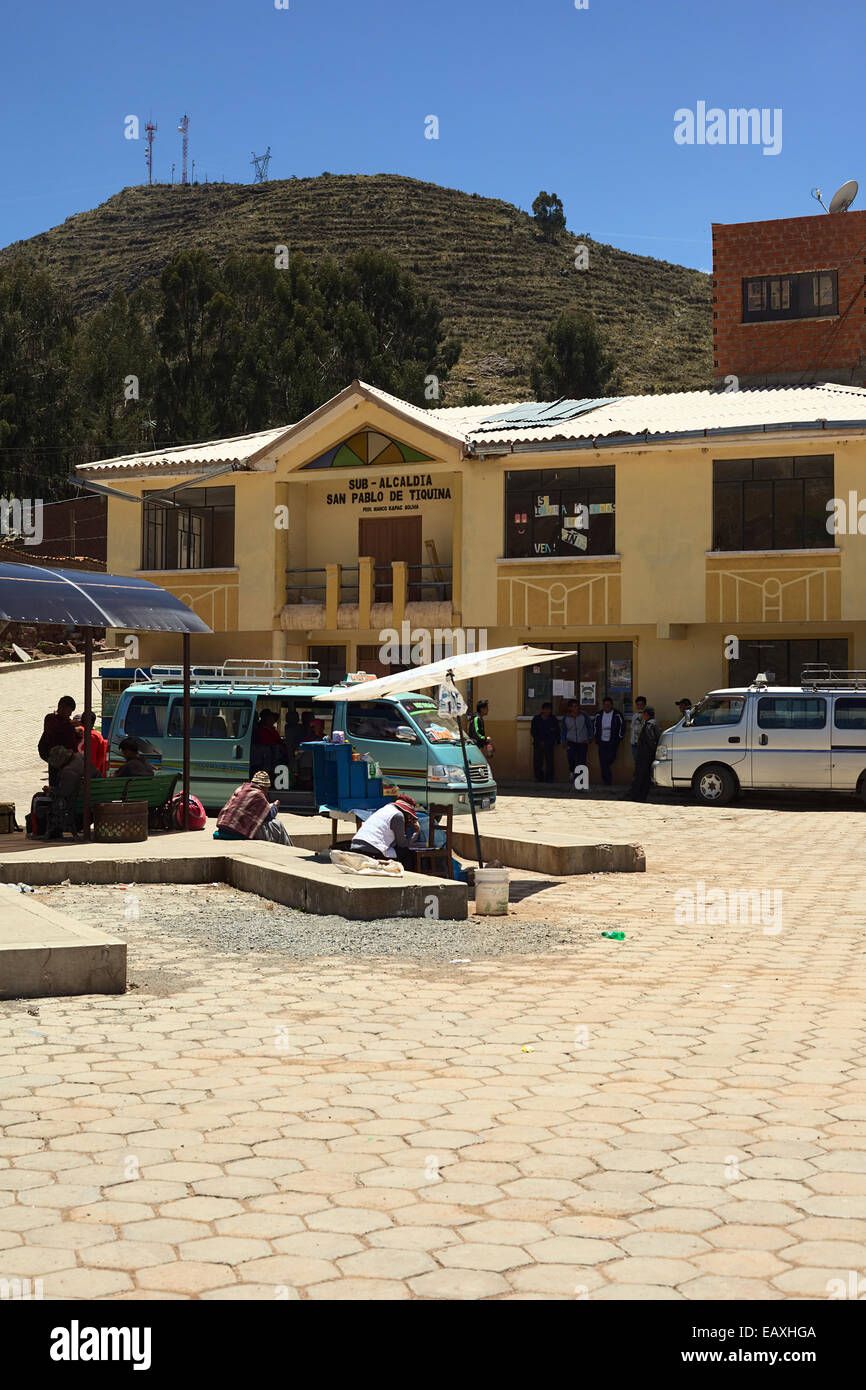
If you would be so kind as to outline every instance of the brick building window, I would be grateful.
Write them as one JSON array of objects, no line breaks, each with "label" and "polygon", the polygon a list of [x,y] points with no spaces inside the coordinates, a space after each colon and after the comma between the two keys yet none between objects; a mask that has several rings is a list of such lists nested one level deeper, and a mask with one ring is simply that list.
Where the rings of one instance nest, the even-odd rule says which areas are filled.
[{"label": "brick building window", "polygon": [[834,497],[834,457],[830,455],[753,459],[715,460],[713,464],[713,551],[744,551],[833,548],[833,540],[827,530],[827,503]]},{"label": "brick building window", "polygon": [[505,554],[506,558],[571,557],[582,554],[602,555],[615,553],[615,486],[613,465],[530,471],[507,472],[505,483]]},{"label": "brick building window", "polygon": [[795,274],[743,278],[743,313],[741,320],[745,323],[803,319],[838,315],[838,279],[836,270]]}]

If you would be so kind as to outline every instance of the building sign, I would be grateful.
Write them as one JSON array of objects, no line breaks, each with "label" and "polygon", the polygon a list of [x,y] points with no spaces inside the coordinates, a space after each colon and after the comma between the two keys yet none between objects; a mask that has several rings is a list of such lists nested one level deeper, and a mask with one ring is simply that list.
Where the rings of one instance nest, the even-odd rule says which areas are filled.
[{"label": "building sign", "polygon": [[452,500],[451,487],[435,485],[431,474],[394,474],[365,479],[350,478],[346,490],[335,491],[326,493],[326,503],[330,506],[359,505],[365,508],[378,503],[381,510],[415,510],[422,501]]}]

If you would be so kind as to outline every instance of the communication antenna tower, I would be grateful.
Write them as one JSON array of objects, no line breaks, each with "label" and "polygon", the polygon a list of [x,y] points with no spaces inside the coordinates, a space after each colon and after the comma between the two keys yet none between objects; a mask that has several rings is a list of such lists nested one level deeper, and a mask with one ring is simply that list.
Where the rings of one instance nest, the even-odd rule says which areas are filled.
[{"label": "communication antenna tower", "polygon": [[146,135],[146,152],[145,156],[148,172],[148,186],[152,185],[153,161],[153,140],[158,128],[157,124],[149,120],[145,125]]},{"label": "communication antenna tower", "polygon": [[181,118],[177,129],[182,135],[182,164],[181,183],[185,185],[188,181],[187,163],[188,157],[188,140],[189,118],[186,113]]}]

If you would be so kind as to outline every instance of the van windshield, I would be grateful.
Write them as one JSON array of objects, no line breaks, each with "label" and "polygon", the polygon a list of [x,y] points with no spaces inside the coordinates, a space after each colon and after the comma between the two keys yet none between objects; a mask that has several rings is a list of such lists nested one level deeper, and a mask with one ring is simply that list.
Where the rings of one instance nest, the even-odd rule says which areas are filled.
[{"label": "van windshield", "polygon": [[695,707],[688,722],[693,727],[736,724],[740,722],[746,700],[741,696],[707,696]]},{"label": "van windshield", "polygon": [[433,743],[454,744],[460,742],[460,732],[455,716],[439,714],[436,703],[428,699],[420,700],[406,700],[402,702],[403,707],[411,716],[429,742]]}]

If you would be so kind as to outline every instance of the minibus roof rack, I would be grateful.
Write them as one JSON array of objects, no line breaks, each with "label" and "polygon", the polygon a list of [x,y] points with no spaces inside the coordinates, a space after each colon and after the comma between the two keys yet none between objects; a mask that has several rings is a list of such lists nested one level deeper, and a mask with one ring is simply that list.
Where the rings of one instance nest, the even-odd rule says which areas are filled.
[{"label": "minibus roof rack", "polygon": [[827,664],[815,663],[804,666],[801,670],[800,683],[804,688],[833,688],[866,689],[866,670],[830,668]]},{"label": "minibus roof rack", "polygon": [[[313,661],[295,661],[231,659],[218,666],[195,666],[190,669],[190,683],[197,688],[218,685],[233,688],[237,686],[249,687],[266,691],[280,685],[317,685],[320,680],[320,669]],[[183,681],[183,667],[176,665],[155,665],[150,668],[150,678],[139,672],[143,679],[160,686],[181,686]]]}]

